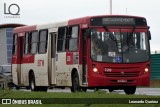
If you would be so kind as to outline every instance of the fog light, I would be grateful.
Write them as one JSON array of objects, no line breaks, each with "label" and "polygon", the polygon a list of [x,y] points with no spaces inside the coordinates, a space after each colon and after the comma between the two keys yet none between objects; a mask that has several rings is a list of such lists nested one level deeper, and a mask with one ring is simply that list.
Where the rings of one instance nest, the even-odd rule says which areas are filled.
[{"label": "fog light", "polygon": [[147,68],[144,69],[145,73],[146,73],[150,70]]},{"label": "fog light", "polygon": [[98,73],[98,69],[97,68],[93,68],[93,72]]}]

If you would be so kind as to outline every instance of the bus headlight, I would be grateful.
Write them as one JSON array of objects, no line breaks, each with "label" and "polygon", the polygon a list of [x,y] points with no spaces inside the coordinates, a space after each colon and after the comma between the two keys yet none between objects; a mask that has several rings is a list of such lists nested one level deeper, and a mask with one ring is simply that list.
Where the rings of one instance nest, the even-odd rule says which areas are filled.
[{"label": "bus headlight", "polygon": [[97,68],[93,68],[93,72],[98,73],[99,73]]},{"label": "bus headlight", "polygon": [[99,73],[98,69],[97,69],[95,64],[92,64],[93,72],[95,73]]},{"label": "bus headlight", "polygon": [[144,73],[146,73],[150,71],[148,70],[150,69],[146,68],[144,69]]}]

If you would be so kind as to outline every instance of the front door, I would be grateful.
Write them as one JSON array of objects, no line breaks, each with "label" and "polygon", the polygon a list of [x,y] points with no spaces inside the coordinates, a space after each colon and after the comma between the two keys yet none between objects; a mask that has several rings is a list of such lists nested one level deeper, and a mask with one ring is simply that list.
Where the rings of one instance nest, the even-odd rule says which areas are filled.
[{"label": "front door", "polygon": [[87,45],[88,47],[87,42],[87,36],[88,36],[86,32],[86,30],[81,31],[83,32],[82,41],[83,41],[82,48],[83,48],[82,53],[82,58],[83,56],[82,61],[82,84],[85,85],[87,84]]}]

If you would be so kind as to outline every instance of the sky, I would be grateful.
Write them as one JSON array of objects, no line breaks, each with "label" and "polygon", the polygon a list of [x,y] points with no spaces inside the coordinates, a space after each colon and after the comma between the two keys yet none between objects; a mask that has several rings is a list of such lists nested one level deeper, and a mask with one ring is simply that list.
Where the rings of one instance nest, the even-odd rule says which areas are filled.
[{"label": "sky", "polygon": [[[0,24],[11,23],[19,23],[28,25],[41,24],[52,22],[63,21],[70,19],[87,16],[98,15],[106,15],[110,14],[110,8],[109,1],[111,0],[0,0]],[[160,1],[158,0],[112,0],[112,14],[116,14],[121,15],[121,14],[125,15],[129,15],[142,16],[146,18],[149,26],[150,26],[151,36],[152,34],[152,40],[150,41],[151,45],[151,51],[160,50],[160,20],[160,16],[159,12],[160,8]],[[18,11],[18,7],[15,5],[10,5],[12,4],[17,4],[19,7],[19,14],[20,14],[18,18],[8,18],[4,17],[8,14],[4,14],[4,8],[6,9],[5,13],[9,12],[9,6],[10,8],[10,12],[15,15]],[[5,3],[6,7],[3,7]]]}]

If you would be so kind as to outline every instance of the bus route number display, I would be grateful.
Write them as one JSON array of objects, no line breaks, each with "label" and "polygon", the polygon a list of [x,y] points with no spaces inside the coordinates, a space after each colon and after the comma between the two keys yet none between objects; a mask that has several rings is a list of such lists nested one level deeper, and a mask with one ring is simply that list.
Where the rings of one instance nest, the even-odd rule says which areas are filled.
[{"label": "bus route number display", "polygon": [[106,18],[102,18],[102,24],[105,25],[135,25],[135,19],[133,18],[129,18],[115,17],[108,17]]}]

